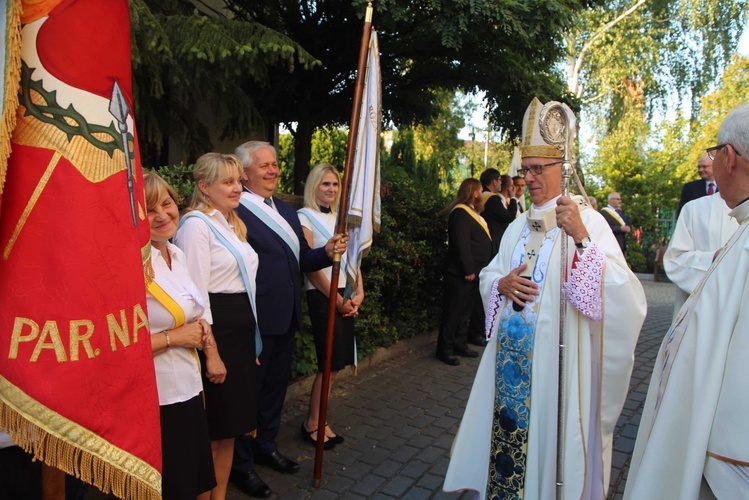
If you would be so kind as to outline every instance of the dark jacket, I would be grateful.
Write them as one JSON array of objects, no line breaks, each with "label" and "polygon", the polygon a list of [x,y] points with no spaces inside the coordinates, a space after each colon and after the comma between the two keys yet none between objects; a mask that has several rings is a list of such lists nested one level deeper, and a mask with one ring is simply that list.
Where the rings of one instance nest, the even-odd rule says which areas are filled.
[{"label": "dark jacket", "polygon": [[680,200],[677,211],[677,218],[683,206],[688,202],[707,195],[707,182],[701,179],[696,181],[688,182],[683,186]]},{"label": "dark jacket", "polygon": [[450,214],[448,220],[448,232],[447,273],[459,276],[466,276],[479,273],[492,259],[492,241],[483,228],[467,211],[461,208],[456,208]]},{"label": "dark jacket", "polygon": [[[614,235],[623,253],[626,252],[627,247],[626,238],[627,233],[622,231],[622,225],[603,208],[600,212],[611,228]],[[619,209],[617,212],[627,226],[631,226],[629,217],[625,215]]]},{"label": "dark jacket", "polygon": [[259,260],[256,282],[256,302],[259,328],[262,335],[280,335],[286,333],[292,324],[298,329],[301,325],[301,308],[302,272],[311,272],[333,265],[324,248],[312,249],[308,245],[296,212],[290,205],[274,197],[273,201],[279,213],[290,225],[299,239],[300,247],[300,262],[298,262],[292,250],[278,235],[241,204],[236,211],[247,227],[247,241],[258,254]]},{"label": "dark jacket", "polygon": [[484,210],[481,215],[486,220],[492,239],[492,256],[498,252],[501,239],[509,224],[515,220],[517,211],[517,201],[511,198],[508,208],[505,208],[499,195],[493,195],[487,199],[484,206]]}]

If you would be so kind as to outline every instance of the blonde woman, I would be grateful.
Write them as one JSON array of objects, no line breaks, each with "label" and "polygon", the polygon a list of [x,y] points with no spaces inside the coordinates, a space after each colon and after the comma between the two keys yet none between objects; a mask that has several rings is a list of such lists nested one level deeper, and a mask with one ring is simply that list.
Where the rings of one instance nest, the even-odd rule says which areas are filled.
[{"label": "blonde woman", "polygon": [[201,394],[203,387],[196,349],[202,349],[205,355],[206,378],[214,383],[222,383],[227,373],[214,341],[210,325],[202,317],[205,310],[204,299],[191,279],[185,263],[185,254],[169,241],[176,234],[179,217],[176,192],[156,173],[148,172],[144,174],[145,198],[151,235],[151,259],[155,278],[148,286],[147,300],[151,339],[160,405],[162,446],[162,495],[164,499],[191,498],[207,499],[216,483],[208,429]]},{"label": "blonde woman", "polygon": [[186,255],[188,269],[207,305],[204,317],[211,324],[227,370],[225,382],[220,385],[205,383],[206,409],[214,461],[217,485],[210,495],[212,499],[224,499],[233,455],[234,437],[255,433],[256,427],[256,363],[252,361],[257,357],[261,348],[255,308],[255,279],[258,262],[257,254],[246,241],[246,227],[235,213],[241,193],[241,162],[233,155],[208,153],[197,159],[193,174],[196,184],[190,205],[180,224],[175,241]]},{"label": "blonde woman", "polygon": [[[330,449],[343,442],[343,438],[332,431],[331,427],[326,424],[321,426],[318,421],[325,351],[331,271],[330,267],[318,271],[306,273],[305,286],[309,313],[318,361],[318,372],[313,384],[307,418],[302,422],[301,429],[302,438],[315,445],[323,427],[325,448]],[[340,185],[340,177],[336,168],[328,164],[320,164],[312,169],[306,181],[304,197],[305,206],[298,213],[305,237],[310,247],[314,248],[322,246],[331,238],[335,231]],[[333,342],[330,388],[337,373],[347,366],[356,364],[356,355],[354,333],[354,319],[364,298],[364,293],[361,275],[351,299],[344,299],[343,294],[347,284],[347,279],[344,267],[346,260],[345,255],[342,260],[341,272],[338,279],[337,312]]]}]

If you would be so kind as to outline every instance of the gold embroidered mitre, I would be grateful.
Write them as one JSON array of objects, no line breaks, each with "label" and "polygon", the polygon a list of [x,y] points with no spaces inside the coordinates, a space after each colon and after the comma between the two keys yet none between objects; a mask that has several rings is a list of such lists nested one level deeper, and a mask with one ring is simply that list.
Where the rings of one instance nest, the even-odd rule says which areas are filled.
[{"label": "gold embroidered mitre", "polygon": [[[535,96],[526,110],[523,120],[522,131],[522,144],[520,150],[521,158],[532,157],[562,159],[564,154],[564,136],[570,130],[575,131],[574,114],[568,106],[562,103],[550,102],[545,105]],[[562,116],[562,111],[555,107],[559,105],[567,110],[566,117],[572,117],[572,123],[567,124]],[[541,122],[542,118],[546,123],[542,130]],[[553,109],[545,110],[553,105]]]}]

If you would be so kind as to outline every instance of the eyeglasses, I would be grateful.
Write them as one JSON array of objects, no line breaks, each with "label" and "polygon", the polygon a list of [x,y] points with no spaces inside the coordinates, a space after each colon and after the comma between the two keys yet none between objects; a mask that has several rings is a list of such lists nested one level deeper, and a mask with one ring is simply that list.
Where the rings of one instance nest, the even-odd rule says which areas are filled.
[{"label": "eyeglasses", "polygon": [[[726,144],[720,144],[706,149],[706,152],[710,160],[714,160],[716,155],[718,151],[727,146],[731,144],[727,143],[724,143]],[[742,156],[741,155],[737,149],[731,145],[732,149],[733,149],[737,156]]]},{"label": "eyeglasses", "polygon": [[523,167],[518,170],[518,174],[524,177],[530,172],[535,176],[538,176],[542,174],[544,168],[547,167],[562,163],[564,161],[560,160],[544,164],[539,164],[531,165],[528,167]]}]

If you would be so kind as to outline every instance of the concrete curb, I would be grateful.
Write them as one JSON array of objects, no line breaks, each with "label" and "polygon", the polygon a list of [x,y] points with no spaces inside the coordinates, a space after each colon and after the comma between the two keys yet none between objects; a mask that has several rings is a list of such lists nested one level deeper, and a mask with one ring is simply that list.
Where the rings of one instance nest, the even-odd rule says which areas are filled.
[{"label": "concrete curb", "polygon": [[[411,353],[420,349],[431,342],[435,342],[437,331],[422,333],[408,339],[400,340],[391,346],[378,348],[373,354],[366,358],[358,361],[358,368],[359,374],[374,366],[384,361],[400,357]],[[293,381],[288,387],[285,402],[285,406],[300,396],[310,393],[315,375]],[[344,369],[337,376],[336,383],[354,375],[353,369]]]}]

